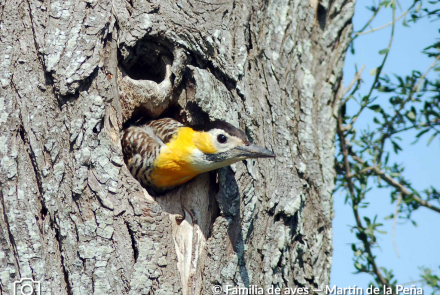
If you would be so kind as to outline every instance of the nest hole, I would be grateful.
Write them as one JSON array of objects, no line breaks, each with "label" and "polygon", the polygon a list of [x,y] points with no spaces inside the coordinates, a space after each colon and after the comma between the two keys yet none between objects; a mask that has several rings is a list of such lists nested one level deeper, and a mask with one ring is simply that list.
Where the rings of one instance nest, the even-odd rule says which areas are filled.
[{"label": "nest hole", "polygon": [[122,66],[125,72],[131,79],[138,80],[148,80],[160,83],[165,80],[166,74],[166,69],[167,65],[171,65],[173,60],[173,53],[164,46],[146,41],[142,41],[137,44],[129,53],[127,57],[122,62]]}]

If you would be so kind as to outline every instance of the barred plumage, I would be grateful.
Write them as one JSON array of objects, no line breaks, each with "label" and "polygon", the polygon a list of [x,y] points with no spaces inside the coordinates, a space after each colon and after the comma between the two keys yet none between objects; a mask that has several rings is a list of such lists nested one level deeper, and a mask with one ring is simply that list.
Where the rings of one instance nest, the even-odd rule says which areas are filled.
[{"label": "barred plumage", "polygon": [[149,187],[154,186],[150,180],[150,176],[153,170],[153,164],[160,152],[161,147],[165,145],[177,131],[179,127],[184,126],[180,123],[170,118],[166,118],[157,120],[150,121],[143,125],[137,126],[132,126],[124,130],[122,141],[122,145],[124,156],[124,160],[132,175],[143,185]]}]

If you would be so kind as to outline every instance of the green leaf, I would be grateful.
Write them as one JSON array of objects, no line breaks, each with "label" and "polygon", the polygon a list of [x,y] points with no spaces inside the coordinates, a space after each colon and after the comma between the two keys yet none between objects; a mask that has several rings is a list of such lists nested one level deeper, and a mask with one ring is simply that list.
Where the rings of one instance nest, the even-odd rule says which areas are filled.
[{"label": "green leaf", "polygon": [[433,69],[435,71],[440,71],[440,66]]},{"label": "green leaf", "polygon": [[372,105],[368,108],[376,112],[381,112],[382,110],[381,106],[376,104],[377,105]]},{"label": "green leaf", "polygon": [[387,48],[385,49],[383,49],[379,51],[379,54],[383,55],[388,53],[389,51],[389,49]]},{"label": "green leaf", "polygon": [[406,116],[410,121],[414,122],[416,118],[416,114],[412,111],[408,111],[410,112],[407,112]]},{"label": "green leaf", "polygon": [[429,146],[433,139],[434,139],[438,132],[435,132],[430,138],[428,141],[427,146]]},{"label": "green leaf", "polygon": [[380,86],[376,88],[379,90],[377,91],[384,92],[391,92],[395,90],[394,88],[391,88],[387,86]]},{"label": "green leaf", "polygon": [[394,151],[397,155],[400,149],[401,151],[402,149],[395,141],[391,141],[391,142],[393,146]]},{"label": "green leaf", "polygon": [[409,26],[406,20],[406,16],[403,20],[403,24],[402,22],[403,26],[408,27],[409,27]]},{"label": "green leaf", "polygon": [[381,2],[380,1],[379,5],[385,6],[385,7],[389,5],[391,1],[389,0],[385,0]]},{"label": "green leaf", "polygon": [[367,224],[371,224],[371,221],[368,217],[364,217],[364,221],[365,220]]},{"label": "green leaf", "polygon": [[426,129],[425,129],[420,132],[416,135],[416,138],[422,137],[421,136],[431,130],[428,128]]},{"label": "green leaf", "polygon": [[388,0],[384,0],[386,1],[383,1],[379,4],[385,7],[386,8],[390,6],[392,2],[393,1]]},{"label": "green leaf", "polygon": [[370,70],[370,75],[372,76],[376,76],[378,69],[379,68],[372,68],[374,69]]}]

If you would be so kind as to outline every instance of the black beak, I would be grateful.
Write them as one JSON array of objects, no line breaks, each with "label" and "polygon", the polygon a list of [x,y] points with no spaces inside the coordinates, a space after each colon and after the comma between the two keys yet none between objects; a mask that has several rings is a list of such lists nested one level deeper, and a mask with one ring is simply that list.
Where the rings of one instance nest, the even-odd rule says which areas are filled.
[{"label": "black beak", "polygon": [[243,146],[239,146],[234,149],[236,149],[240,151],[240,156],[244,156],[248,158],[268,158],[272,157],[273,158],[277,156],[271,151],[253,144],[249,144],[251,145]]}]

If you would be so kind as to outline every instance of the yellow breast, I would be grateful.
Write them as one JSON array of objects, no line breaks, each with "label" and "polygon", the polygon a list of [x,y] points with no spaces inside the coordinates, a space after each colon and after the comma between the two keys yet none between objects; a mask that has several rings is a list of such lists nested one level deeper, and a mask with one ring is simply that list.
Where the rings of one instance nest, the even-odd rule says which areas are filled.
[{"label": "yellow breast", "polygon": [[210,135],[204,132],[198,132],[189,127],[181,127],[178,131],[166,145],[166,146],[162,148],[160,153],[154,162],[154,169],[150,177],[152,184],[160,188],[165,188],[182,184],[188,181],[204,171],[197,169],[194,164],[194,155],[197,151],[205,153],[214,153],[216,150],[212,144],[210,137]]}]

